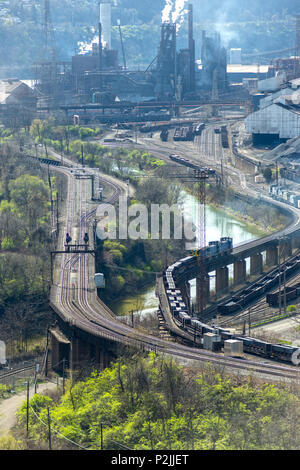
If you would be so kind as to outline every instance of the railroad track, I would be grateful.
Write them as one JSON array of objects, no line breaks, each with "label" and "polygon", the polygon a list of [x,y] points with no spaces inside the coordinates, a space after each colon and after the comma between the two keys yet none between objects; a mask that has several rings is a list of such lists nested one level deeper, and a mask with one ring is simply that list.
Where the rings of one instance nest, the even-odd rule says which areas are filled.
[{"label": "railroad track", "polygon": [[[55,265],[56,279],[59,275],[60,282],[52,288],[51,303],[58,315],[67,323],[97,337],[147,350],[153,350],[159,353],[174,356],[183,360],[195,361],[199,363],[210,363],[235,370],[254,371],[269,377],[281,377],[291,380],[300,380],[300,370],[294,367],[276,365],[271,363],[266,364],[258,361],[242,360],[227,358],[221,355],[200,349],[172,343],[163,339],[135,330],[119,321],[110,310],[97,296],[95,288],[91,288],[89,281],[94,273],[93,260],[89,255],[84,253],[80,254],[65,253]],[[62,248],[65,233],[75,233],[79,240],[85,232],[91,232],[91,222],[95,216],[96,207],[92,210],[88,209],[87,201],[89,194],[86,180],[75,180],[70,168],[58,167],[54,170],[64,173],[68,181],[68,197],[66,211],[66,219],[63,227],[60,232],[59,244]],[[107,203],[115,203],[121,193],[125,191],[125,185],[114,181],[110,178],[103,177],[104,182],[113,187],[113,195]],[[72,272],[77,269],[77,273]]]}]

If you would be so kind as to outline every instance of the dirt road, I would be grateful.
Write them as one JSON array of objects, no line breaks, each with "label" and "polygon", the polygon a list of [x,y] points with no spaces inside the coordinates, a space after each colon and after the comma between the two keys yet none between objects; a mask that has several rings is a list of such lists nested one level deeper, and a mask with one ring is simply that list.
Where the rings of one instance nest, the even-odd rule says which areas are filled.
[{"label": "dirt road", "polygon": [[[16,413],[20,407],[23,401],[26,400],[26,390],[20,393],[11,397],[0,402],[0,438],[8,434],[17,422]],[[57,386],[55,383],[48,382],[39,385],[38,388],[37,393],[41,393],[47,390],[55,390]],[[30,397],[32,397],[34,393],[33,387],[31,387],[30,392]]]}]

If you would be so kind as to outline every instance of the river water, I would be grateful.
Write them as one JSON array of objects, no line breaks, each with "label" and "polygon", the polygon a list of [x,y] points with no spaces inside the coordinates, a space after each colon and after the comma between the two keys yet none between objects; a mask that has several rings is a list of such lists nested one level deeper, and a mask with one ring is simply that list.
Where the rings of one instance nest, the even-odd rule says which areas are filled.
[{"label": "river water", "polygon": [[[256,228],[227,214],[224,210],[210,206],[206,208],[206,242],[218,240],[222,237],[232,237],[235,245],[258,238],[262,236],[262,232]],[[110,306],[116,315],[128,315],[132,310],[135,315],[146,316],[156,311],[158,306],[158,302],[155,293],[155,286],[153,285],[144,291],[120,301],[111,304]],[[195,197],[183,191],[181,197],[185,211],[189,214],[194,223],[196,219],[196,201]],[[191,292],[192,300],[195,296],[195,280],[190,281],[191,287]],[[215,279],[212,275],[209,287],[213,290],[215,285]],[[233,267],[229,265],[229,278],[233,277]],[[249,273],[249,260],[246,260],[247,270]],[[186,256],[184,253],[182,257]]]}]

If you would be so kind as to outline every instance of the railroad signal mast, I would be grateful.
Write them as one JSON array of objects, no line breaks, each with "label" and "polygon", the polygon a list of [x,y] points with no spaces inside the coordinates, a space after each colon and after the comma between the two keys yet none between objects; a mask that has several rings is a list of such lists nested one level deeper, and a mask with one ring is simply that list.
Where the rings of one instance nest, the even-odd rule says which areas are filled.
[{"label": "railroad signal mast", "polygon": [[199,169],[195,169],[193,175],[169,175],[169,178],[177,178],[195,181],[198,183],[198,210],[197,233],[197,246],[195,250],[199,253],[198,260],[199,272],[196,278],[196,314],[201,317],[206,306],[208,289],[209,278],[207,274],[207,270],[206,259],[201,248],[206,247],[206,184],[210,177],[209,170],[199,167]]},{"label": "railroad signal mast", "polygon": [[206,184],[209,178],[209,174],[207,170],[200,169],[194,171],[194,176],[197,181],[198,185],[198,225],[197,229],[198,233],[197,240],[198,244],[197,248],[199,251],[198,261],[199,273],[196,279],[196,312],[201,318],[206,305],[208,283],[208,279],[206,265],[206,260],[204,253],[201,249],[206,247]]}]

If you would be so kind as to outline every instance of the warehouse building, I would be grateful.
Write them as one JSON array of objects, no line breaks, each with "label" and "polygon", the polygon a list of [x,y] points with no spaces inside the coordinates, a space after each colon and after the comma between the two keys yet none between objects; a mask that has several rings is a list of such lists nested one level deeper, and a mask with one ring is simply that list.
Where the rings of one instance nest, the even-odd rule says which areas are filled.
[{"label": "warehouse building", "polygon": [[253,145],[270,144],[278,144],[292,138],[300,136],[300,105],[292,104],[283,97],[281,97],[275,102],[249,115],[245,120],[246,131],[253,136]]},{"label": "warehouse building", "polygon": [[9,79],[5,80],[0,80],[0,105],[18,105],[31,107],[35,107],[37,99],[34,91],[28,85],[21,81],[17,79]]}]

